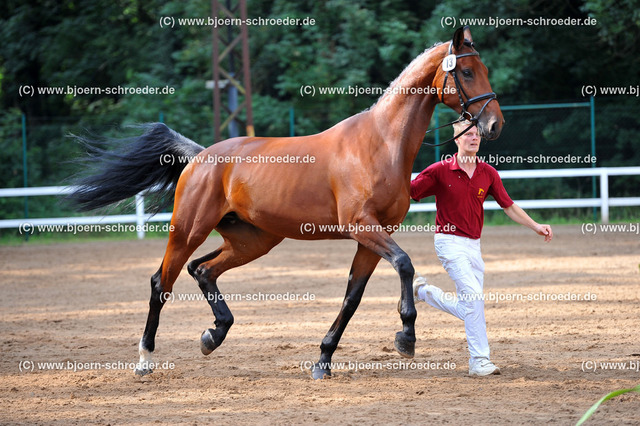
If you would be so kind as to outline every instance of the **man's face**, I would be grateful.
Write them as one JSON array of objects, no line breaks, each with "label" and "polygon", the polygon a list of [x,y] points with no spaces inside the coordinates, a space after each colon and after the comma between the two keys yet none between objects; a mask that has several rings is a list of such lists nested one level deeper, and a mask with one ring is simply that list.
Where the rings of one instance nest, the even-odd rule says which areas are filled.
[{"label": "man's face", "polygon": [[459,148],[463,151],[469,153],[477,153],[479,149],[481,139],[478,134],[476,126],[472,127],[464,134],[455,140]]}]

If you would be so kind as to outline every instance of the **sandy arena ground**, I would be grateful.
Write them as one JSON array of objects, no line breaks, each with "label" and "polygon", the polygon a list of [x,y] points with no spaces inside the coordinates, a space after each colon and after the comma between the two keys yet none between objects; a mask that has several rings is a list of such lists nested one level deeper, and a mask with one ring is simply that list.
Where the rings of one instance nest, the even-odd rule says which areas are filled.
[{"label": "sandy arena ground", "polygon": [[[554,226],[556,237],[549,245],[526,228],[513,226],[485,228],[482,249],[486,265],[485,292],[495,297],[556,298],[570,294],[590,298],[586,301],[532,300],[486,302],[486,315],[493,359],[502,369],[502,376],[469,378],[464,323],[421,302],[418,306],[416,358],[412,361],[400,357],[393,348],[393,338],[402,325],[396,310],[400,280],[388,263],[381,262],[369,283],[362,302],[345,333],[332,361],[345,364],[326,381],[313,381],[304,367],[318,360],[320,342],[339,311],[355,246],[353,241],[305,242],[286,240],[265,257],[220,277],[220,289],[236,299],[228,302],[236,321],[223,345],[206,358],[199,350],[199,335],[214,319],[205,300],[178,300],[201,292],[184,269],[174,289],[176,298],[163,309],[154,360],[163,367],[140,379],[129,368],[137,359],[137,345],[146,321],[150,277],[160,264],[166,240],[157,239],[0,247],[0,330],[3,344],[0,365],[0,423],[5,424],[150,424],[154,423],[201,424],[216,422],[264,424],[328,423],[357,424],[524,424],[574,424],[591,405],[607,392],[640,384],[640,299],[640,236],[630,233],[583,235],[579,226]],[[431,234],[395,234],[395,238],[430,282],[451,292],[454,287],[435,256]],[[590,424],[638,424],[640,420],[640,394],[626,394],[607,402],[595,413]],[[201,255],[216,248],[221,240],[212,236],[195,255]],[[279,296],[301,299],[256,301],[247,298]]]}]

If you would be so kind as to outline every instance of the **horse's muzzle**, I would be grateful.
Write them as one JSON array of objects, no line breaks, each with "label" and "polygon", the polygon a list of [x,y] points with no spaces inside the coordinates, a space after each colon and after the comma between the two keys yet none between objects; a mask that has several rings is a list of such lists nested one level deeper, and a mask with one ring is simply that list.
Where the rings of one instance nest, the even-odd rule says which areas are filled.
[{"label": "horse's muzzle", "polygon": [[482,121],[478,122],[478,130],[481,137],[487,140],[493,140],[497,139],[500,135],[503,126],[505,122],[503,118],[501,121],[495,117],[491,117],[485,122]]}]

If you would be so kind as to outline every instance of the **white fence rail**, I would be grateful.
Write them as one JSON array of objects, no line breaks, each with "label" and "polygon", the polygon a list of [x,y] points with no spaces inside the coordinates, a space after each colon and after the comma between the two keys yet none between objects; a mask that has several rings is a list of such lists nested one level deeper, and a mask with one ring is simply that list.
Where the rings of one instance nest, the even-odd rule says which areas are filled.
[{"label": "white fence rail", "polygon": [[[632,175],[640,175],[640,167],[603,167],[599,168],[542,169],[530,170],[512,170],[499,172],[502,179],[521,179],[595,176],[599,177],[600,185],[600,198],[522,200],[516,200],[517,204],[525,209],[554,208],[595,207],[600,208],[602,222],[607,223],[609,219],[609,208],[623,206],[640,206],[640,197],[629,197],[609,198],[609,176]],[[136,198],[136,214],[122,215],[90,216],[81,216],[57,218],[9,219],[0,220],[0,228],[17,228],[23,230],[26,224],[31,228],[44,225],[83,225],[98,224],[135,223],[137,231],[138,238],[143,239],[145,234],[144,224],[148,222],[167,222],[171,220],[171,213],[160,213],[153,216],[144,212],[144,197],[139,194]],[[53,186],[49,187],[16,188],[0,189],[0,197],[60,196],[70,193],[73,188],[69,186]],[[411,205],[409,212],[436,211],[435,203],[419,203]],[[484,205],[485,209],[490,210],[501,209],[495,201],[487,201]],[[412,180],[417,175],[413,173]]]},{"label": "white fence rail", "polygon": [[[627,197],[609,198],[609,176],[634,175],[640,175],[640,167],[601,167],[599,168],[542,169],[518,170],[498,171],[502,179],[517,179],[570,177],[599,176],[600,180],[600,198],[559,199],[523,200],[514,200],[519,206],[525,209],[555,208],[596,207],[601,209],[601,221],[606,224],[609,220],[609,207],[640,206],[640,197]],[[420,203],[411,205],[410,212],[423,211],[436,211],[435,203]],[[500,208],[496,201],[486,201],[484,205],[485,210],[496,210]],[[413,174],[413,180],[417,174]]]}]

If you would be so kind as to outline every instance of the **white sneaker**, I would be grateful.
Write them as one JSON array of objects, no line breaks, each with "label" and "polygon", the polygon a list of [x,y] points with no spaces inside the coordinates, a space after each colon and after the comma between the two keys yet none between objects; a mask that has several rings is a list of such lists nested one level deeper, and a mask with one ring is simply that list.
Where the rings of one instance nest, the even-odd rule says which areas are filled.
[{"label": "white sneaker", "polygon": [[480,358],[475,361],[469,370],[469,376],[477,376],[500,375],[500,369],[490,361],[486,358]]},{"label": "white sneaker", "polygon": [[414,300],[421,300],[418,296],[418,292],[419,288],[425,285],[429,285],[424,277],[418,274],[418,276],[414,279],[413,286]]}]

